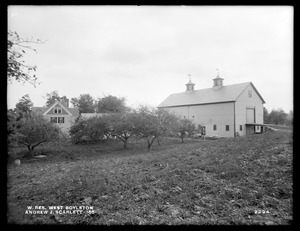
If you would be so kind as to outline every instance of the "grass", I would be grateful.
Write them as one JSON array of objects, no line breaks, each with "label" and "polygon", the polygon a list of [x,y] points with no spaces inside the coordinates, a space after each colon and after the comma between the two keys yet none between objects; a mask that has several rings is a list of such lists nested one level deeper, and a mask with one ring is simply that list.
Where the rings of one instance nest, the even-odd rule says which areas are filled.
[{"label": "grass", "polygon": [[[47,158],[42,159],[23,157],[24,152],[20,151],[21,165],[8,164],[8,222],[16,224],[98,224],[102,225],[125,224],[168,224],[172,225],[183,224],[222,224],[231,225],[244,224],[248,225],[257,224],[290,224],[293,219],[292,208],[292,177],[293,173],[292,164],[293,160],[292,151],[291,133],[276,131],[242,137],[230,138],[215,140],[188,140],[182,144],[180,140],[161,140],[161,146],[154,144],[151,152],[147,152],[145,143],[130,144],[127,150],[122,150],[122,144],[114,141],[110,144],[71,145],[52,147],[43,146],[36,150],[36,154],[46,154]],[[25,214],[27,206],[73,206],[88,205],[93,207],[95,213],[42,215],[38,214]],[[257,211],[269,211],[264,214],[257,214]]]}]

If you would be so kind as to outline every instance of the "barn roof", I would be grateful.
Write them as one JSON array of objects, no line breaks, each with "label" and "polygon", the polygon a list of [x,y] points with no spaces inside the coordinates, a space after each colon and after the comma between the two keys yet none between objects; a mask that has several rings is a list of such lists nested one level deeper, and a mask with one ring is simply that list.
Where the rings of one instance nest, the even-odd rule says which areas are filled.
[{"label": "barn roof", "polygon": [[245,89],[249,85],[251,85],[261,99],[264,104],[265,102],[259,93],[251,82],[242,83],[224,86],[216,90],[212,88],[203,89],[197,90],[192,91],[194,92],[184,92],[172,94],[167,97],[162,103],[158,105],[158,108],[163,107],[168,107],[188,105],[193,105],[206,104],[226,102],[231,102],[236,101],[239,96]]}]

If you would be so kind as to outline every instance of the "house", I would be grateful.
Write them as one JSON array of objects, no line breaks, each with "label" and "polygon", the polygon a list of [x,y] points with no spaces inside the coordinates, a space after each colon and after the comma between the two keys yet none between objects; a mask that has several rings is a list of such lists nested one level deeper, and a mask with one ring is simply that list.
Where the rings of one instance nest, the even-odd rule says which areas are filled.
[{"label": "house", "polygon": [[163,102],[159,104],[158,108],[162,108],[174,113],[180,117],[192,120],[198,129],[204,131],[206,136],[213,136],[232,137],[240,135],[242,136],[251,133],[258,132],[262,132],[263,122],[263,108],[264,100],[252,82],[248,82],[223,86],[223,79],[218,74],[216,78],[213,79],[213,85],[211,88],[196,90],[194,88],[195,84],[190,80],[186,85],[186,91],[169,95]]},{"label": "house", "polygon": [[69,106],[69,102],[68,98],[67,100],[59,99],[61,100],[55,100],[55,102],[48,107],[33,107],[31,112],[42,115],[49,121],[53,123],[55,123],[60,127],[63,132],[68,133],[68,132],[70,128],[78,117],[79,115],[79,109],[77,108],[70,108]]}]

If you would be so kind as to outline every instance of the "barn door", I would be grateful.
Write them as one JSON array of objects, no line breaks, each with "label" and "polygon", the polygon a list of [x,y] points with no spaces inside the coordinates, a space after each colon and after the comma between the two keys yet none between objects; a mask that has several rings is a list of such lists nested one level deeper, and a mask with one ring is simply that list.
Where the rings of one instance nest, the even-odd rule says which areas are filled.
[{"label": "barn door", "polygon": [[247,108],[246,111],[247,109],[246,118],[246,123],[248,124],[255,123],[255,109],[253,108]]}]

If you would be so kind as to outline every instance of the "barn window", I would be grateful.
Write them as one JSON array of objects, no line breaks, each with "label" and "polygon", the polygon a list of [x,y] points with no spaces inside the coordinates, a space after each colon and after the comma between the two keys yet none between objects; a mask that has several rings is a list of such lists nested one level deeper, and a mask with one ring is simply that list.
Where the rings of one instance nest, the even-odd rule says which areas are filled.
[{"label": "barn window", "polygon": [[248,92],[248,97],[251,98],[252,98],[252,91],[250,89]]},{"label": "barn window", "polygon": [[213,125],[213,130],[216,131],[217,129],[217,125]]},{"label": "barn window", "polygon": [[53,123],[57,123],[57,117],[50,117],[50,122]]},{"label": "barn window", "polygon": [[58,117],[58,123],[64,123],[64,117]]},{"label": "barn window", "polygon": [[242,131],[243,126],[241,124],[240,127],[240,131]]},{"label": "barn window", "polygon": [[226,125],[226,131],[229,131],[229,125]]}]

